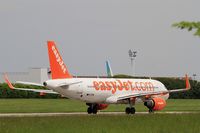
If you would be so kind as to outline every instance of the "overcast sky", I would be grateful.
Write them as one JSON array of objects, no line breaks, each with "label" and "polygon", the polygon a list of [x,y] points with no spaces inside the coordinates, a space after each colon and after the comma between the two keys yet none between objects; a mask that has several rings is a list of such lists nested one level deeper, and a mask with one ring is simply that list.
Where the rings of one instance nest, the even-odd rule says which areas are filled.
[{"label": "overcast sky", "polygon": [[74,75],[105,75],[105,60],[109,59],[114,73],[131,74],[130,60],[128,57],[128,49],[138,50],[136,61],[136,74],[146,76],[182,76],[186,73],[191,74],[196,73],[200,78],[200,64],[199,60],[200,54],[200,38],[192,36],[193,32],[188,32],[185,30],[179,30],[170,26],[175,22],[184,20],[193,21],[200,21],[200,15],[199,0],[0,0],[0,72],[19,72],[27,71],[31,67],[49,67],[46,42],[46,40],[53,40],[57,42],[58,47],[69,70]]}]

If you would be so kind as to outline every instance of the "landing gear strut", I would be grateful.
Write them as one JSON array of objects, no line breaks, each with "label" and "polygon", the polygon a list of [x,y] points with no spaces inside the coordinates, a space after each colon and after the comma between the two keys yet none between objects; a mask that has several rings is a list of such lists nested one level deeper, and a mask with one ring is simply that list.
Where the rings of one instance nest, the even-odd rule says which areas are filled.
[{"label": "landing gear strut", "polygon": [[153,108],[155,103],[153,102],[155,101],[149,100],[148,100],[144,102],[144,106],[145,106],[149,109],[148,112],[150,113],[154,113],[154,112]]},{"label": "landing gear strut", "polygon": [[87,110],[88,114],[97,114],[97,110],[98,112],[97,108],[97,104],[91,104],[87,103],[85,104],[89,106]]},{"label": "landing gear strut", "polygon": [[154,110],[150,108],[149,109],[149,113],[154,113]]}]

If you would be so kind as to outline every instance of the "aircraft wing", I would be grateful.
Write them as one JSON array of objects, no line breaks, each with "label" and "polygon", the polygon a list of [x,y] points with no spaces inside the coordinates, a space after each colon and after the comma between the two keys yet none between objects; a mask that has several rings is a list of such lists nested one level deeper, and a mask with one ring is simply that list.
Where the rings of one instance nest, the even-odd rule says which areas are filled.
[{"label": "aircraft wing", "polygon": [[187,75],[186,73],[185,78],[185,83],[186,87],[182,89],[179,89],[169,90],[169,93],[175,92],[186,91],[191,89],[191,87],[188,76]]},{"label": "aircraft wing", "polygon": [[155,95],[165,95],[170,93],[177,92],[186,91],[191,89],[190,83],[187,75],[186,74],[185,81],[186,87],[182,89],[169,90],[165,91],[156,91],[152,92],[140,93],[127,94],[119,95],[112,96],[107,98],[106,101],[106,102],[111,103],[116,103],[117,101],[124,100],[132,98],[138,98],[136,97],[145,98],[151,97]]},{"label": "aircraft wing", "polygon": [[159,91],[157,92],[140,93],[136,93],[132,94],[119,95],[108,97],[106,100],[106,102],[111,103],[116,103],[117,101],[124,100],[132,98],[143,98],[150,97],[154,95],[164,95],[170,93],[167,91]]},{"label": "aircraft wing", "polygon": [[[10,89],[14,90],[18,90],[29,91],[41,93],[48,94],[58,94],[58,93],[51,90],[41,89],[36,89],[22,88],[15,88],[9,80],[7,76],[8,75],[4,75],[4,79],[5,81],[8,85]],[[31,85],[33,85],[32,83]]]}]

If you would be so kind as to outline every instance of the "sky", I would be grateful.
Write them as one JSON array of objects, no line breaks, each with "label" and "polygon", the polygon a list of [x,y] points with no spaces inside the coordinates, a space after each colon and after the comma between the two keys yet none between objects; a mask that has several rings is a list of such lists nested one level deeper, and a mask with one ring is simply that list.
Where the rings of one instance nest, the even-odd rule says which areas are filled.
[{"label": "sky", "polygon": [[105,61],[109,59],[114,74],[132,74],[132,69],[130,63],[130,59],[128,56],[128,50],[131,49],[137,51],[137,56],[135,60],[135,75],[140,76],[184,76],[185,72],[191,76],[195,73],[200,80],[200,64],[199,60],[200,54],[200,38],[193,36],[193,32],[189,32],[185,30],[180,30],[172,27],[172,23],[183,21],[200,21],[200,15],[199,0],[27,0],[0,0],[0,72],[21,72],[28,71],[28,68],[35,67],[49,67],[47,52],[47,40],[54,40],[71,74],[76,75],[106,75]]}]

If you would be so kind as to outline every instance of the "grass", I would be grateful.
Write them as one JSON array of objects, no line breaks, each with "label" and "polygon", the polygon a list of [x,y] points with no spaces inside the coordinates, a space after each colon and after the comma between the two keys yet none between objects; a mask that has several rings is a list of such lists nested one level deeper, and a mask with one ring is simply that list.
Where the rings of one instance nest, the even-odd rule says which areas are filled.
[{"label": "grass", "polygon": [[200,122],[200,114],[187,114],[183,115],[167,114],[152,114],[150,115],[136,115],[132,116],[124,115],[115,116],[109,115],[100,115],[94,116],[96,115],[77,116],[55,117],[41,117],[9,118],[0,118],[0,132],[5,133],[46,133],[44,132],[51,133],[82,133],[94,132],[97,133],[131,133],[129,132],[141,133],[196,133],[200,131],[199,121]]},{"label": "grass", "polygon": [[[87,107],[84,102],[77,101],[73,100],[63,99],[0,99],[0,113],[12,113],[23,112],[27,113],[32,112],[86,112],[87,108]],[[200,112],[200,100],[188,99],[170,99],[168,100],[167,101],[167,105],[165,109],[162,111],[191,111]],[[123,112],[126,106],[127,105],[110,105],[107,109],[102,111],[108,111]],[[146,107],[143,106],[143,104],[136,104],[136,111],[147,111]]]},{"label": "grass", "polygon": [[[196,133],[200,131],[200,116],[198,112],[193,114],[162,114],[132,115],[133,116],[127,115],[82,115],[70,116],[48,117],[0,117],[0,133],[56,133],[86,133],[90,132],[101,133],[131,133],[129,132],[141,133]],[[87,107],[85,103],[77,101],[64,99],[0,99],[0,113],[6,113],[29,112],[85,112]],[[168,106],[162,111],[191,111],[200,112],[200,100],[182,100],[179,99],[175,100],[167,100]],[[111,105],[104,111],[124,111],[126,105]],[[142,104],[137,104],[136,107],[137,111],[148,111]]]}]

